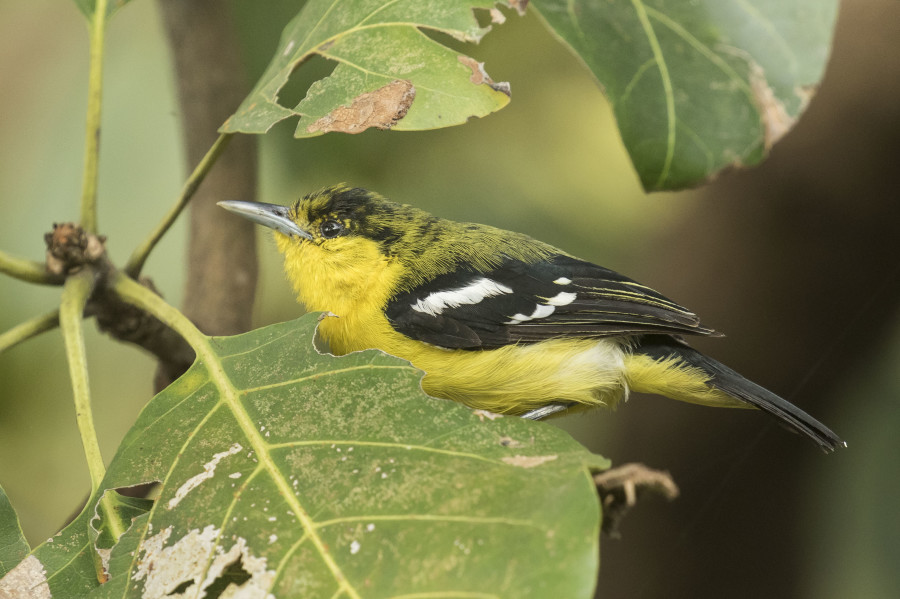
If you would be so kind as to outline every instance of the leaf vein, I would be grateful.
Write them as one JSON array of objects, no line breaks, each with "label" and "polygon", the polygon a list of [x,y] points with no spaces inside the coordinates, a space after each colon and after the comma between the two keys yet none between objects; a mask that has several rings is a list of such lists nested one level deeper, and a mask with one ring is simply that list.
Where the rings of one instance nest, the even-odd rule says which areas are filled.
[{"label": "leaf vein", "polygon": [[441,522],[458,522],[470,524],[496,524],[532,528],[542,532],[548,529],[526,520],[502,517],[486,517],[428,514],[383,514],[381,515],[363,515],[334,518],[317,523],[314,527],[321,528],[337,524],[357,522],[383,522],[406,521]]},{"label": "leaf vein", "polygon": [[666,154],[663,166],[655,185],[660,188],[669,176],[674,156],[676,133],[674,94],[671,77],[669,73],[666,61],[654,29],[649,20],[647,9],[642,0],[631,0],[638,18],[646,36],[658,68],[665,96],[667,125],[667,137]]},{"label": "leaf vein", "polygon": [[286,442],[273,444],[269,446],[270,450],[291,448],[304,446],[335,445],[339,444],[357,446],[394,448],[412,451],[413,450],[457,457],[468,458],[494,464],[504,464],[500,461],[475,454],[436,448],[420,445],[407,444],[390,442],[365,441],[351,440],[323,440],[310,440]]},{"label": "leaf vein", "polygon": [[351,372],[363,370],[376,369],[410,370],[417,372],[417,369],[409,365],[389,365],[367,364],[339,369],[335,369],[324,372],[315,373],[308,376],[259,386],[242,389],[245,392],[256,392],[279,388],[300,383],[311,380],[324,378],[336,374],[345,374]]}]

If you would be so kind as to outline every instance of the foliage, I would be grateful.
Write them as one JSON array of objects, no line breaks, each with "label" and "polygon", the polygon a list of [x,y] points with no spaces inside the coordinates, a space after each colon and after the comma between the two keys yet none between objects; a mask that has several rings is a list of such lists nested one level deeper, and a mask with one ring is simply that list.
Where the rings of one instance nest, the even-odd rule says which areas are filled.
[{"label": "foliage", "polygon": [[[599,507],[589,473],[609,465],[551,426],[477,412],[423,395],[418,372],[402,361],[373,350],[336,359],[313,348],[314,316],[232,337],[207,337],[149,289],[135,282],[147,258],[234,133],[263,133],[285,118],[300,116],[295,137],[369,129],[421,130],[455,125],[497,111],[509,102],[509,84],[493,82],[481,63],[453,48],[455,41],[476,42],[513,13],[490,0],[442,1],[310,0],[286,26],[271,63],[251,93],[221,128],[221,135],[192,175],[172,211],[120,270],[110,262],[95,231],[104,37],[107,21],[127,0],[74,0],[90,25],[91,67],[80,227],[53,232],[63,250],[43,265],[0,253],[0,271],[25,281],[64,287],[60,310],[30,320],[0,336],[0,351],[60,325],[70,366],[79,426],[91,474],[92,494],[80,514],[57,535],[30,551],[6,496],[0,496],[0,596],[27,588],[36,596],[168,596],[176,593],[340,597],[387,596],[591,596],[598,562]],[[806,93],[821,76],[837,3],[806,0],[750,6],[742,0],[704,1],[666,13],[659,2],[610,3],[542,0],[535,6],[549,27],[577,54],[607,92],[637,172],[648,189],[676,188],[702,181],[729,164],[757,162],[803,110]],[[150,401],[105,470],[94,430],[82,329],[84,312],[117,301],[174,330],[197,353],[197,361],[181,378]],[[296,107],[281,106],[277,95],[294,71],[314,55],[337,62],[334,72],[313,84]],[[153,500],[126,498],[116,490],[156,482]],[[524,1],[503,4],[524,12]]]},{"label": "foliage", "polygon": [[[165,595],[186,584],[205,591],[230,565],[246,573],[241,590],[271,591],[277,596],[332,597],[336,594],[388,596],[439,591],[490,592],[503,596],[588,596],[595,577],[599,513],[588,469],[606,467],[606,461],[590,454],[560,430],[511,418],[499,419],[423,395],[419,385],[420,373],[402,361],[374,350],[339,358],[320,354],[310,341],[317,321],[314,314],[230,338],[210,338],[185,328],[197,345],[199,359],[185,375],[147,404],[110,466],[100,488],[113,489],[157,480],[159,487],[151,508],[132,507],[127,522],[135,521],[106,558],[109,580],[103,586],[82,577],[79,593],[109,596],[125,594],[132,580],[141,580],[144,592]],[[53,596],[71,594],[72,571],[91,571],[92,539],[79,521],[80,541],[46,543],[38,549],[42,563],[62,563],[61,569],[46,568]],[[525,547],[510,564],[505,548]],[[158,302],[151,310],[172,310]],[[122,292],[142,292],[133,284]],[[461,569],[474,574],[459,579]]]},{"label": "foliage", "polygon": [[1,486],[0,489],[0,578],[4,575],[27,556],[30,550],[29,546],[18,523],[14,510]]},{"label": "foliage", "polygon": [[790,129],[805,107],[824,71],[838,6],[837,0],[812,0],[748,2],[744,0],[705,0],[673,3],[660,0],[604,3],[587,0],[535,0],[536,8],[556,34],[581,58],[599,82],[614,109],[622,137],[646,190],[682,188],[706,180],[729,165],[751,165],[759,162],[778,139]]}]

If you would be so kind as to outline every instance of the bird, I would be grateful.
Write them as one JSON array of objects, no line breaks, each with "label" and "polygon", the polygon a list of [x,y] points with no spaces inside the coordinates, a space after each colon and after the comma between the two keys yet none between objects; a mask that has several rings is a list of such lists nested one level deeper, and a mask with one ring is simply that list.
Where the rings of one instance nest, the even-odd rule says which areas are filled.
[{"label": "bird", "polygon": [[219,202],[222,208],[274,230],[276,245],[284,259],[285,273],[306,310],[323,312],[318,331],[335,356],[373,348],[401,358],[423,371],[422,388],[430,396],[453,400],[486,412],[537,419],[600,406],[613,407],[632,392],[657,394],[686,402],[718,407],[758,408],[828,452],[846,444],[833,431],[798,407],[687,344],[684,336],[722,336],[704,325],[695,314],[656,291],[614,271],[576,257],[527,235],[480,224],[445,220],[411,205],[396,203],[365,189],[339,184],[306,195],[289,206],[232,200]]}]

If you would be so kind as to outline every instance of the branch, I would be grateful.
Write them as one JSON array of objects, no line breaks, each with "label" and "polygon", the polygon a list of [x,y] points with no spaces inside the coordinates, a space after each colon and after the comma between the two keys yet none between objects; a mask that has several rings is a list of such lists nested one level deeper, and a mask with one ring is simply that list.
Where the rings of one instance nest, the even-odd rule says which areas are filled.
[{"label": "branch", "polygon": [[177,332],[183,338],[195,349],[207,347],[207,337],[188,319],[178,310],[167,303],[156,294],[150,293],[147,289],[121,273],[115,273],[110,281],[110,289],[122,301],[133,307],[149,314]]},{"label": "branch", "polygon": [[0,252],[0,272],[27,282],[50,285],[61,285],[64,281],[64,277],[47,271],[45,264],[16,257],[1,251]]},{"label": "branch", "polygon": [[[110,268],[104,271],[102,281],[87,308],[86,314],[96,316],[98,326],[100,330],[119,340],[136,345],[151,353],[159,362],[154,384],[157,390],[164,388],[186,371],[193,362],[195,357],[194,352],[182,337],[168,326],[151,315],[123,301],[114,293],[110,292],[110,281],[121,275],[116,269]],[[154,295],[159,295],[149,279],[144,278],[134,284],[141,286]]]},{"label": "branch", "polygon": [[670,474],[666,472],[652,469],[638,463],[630,463],[593,475],[594,480],[603,508],[602,531],[612,537],[618,537],[618,527],[623,517],[636,503],[638,498],[649,491],[670,500],[677,498],[680,493]]},{"label": "branch", "polygon": [[148,238],[135,249],[125,266],[124,271],[128,276],[136,279],[139,275],[147,258],[159,241],[168,230],[187,205],[213,165],[232,137],[232,134],[221,134],[194,170],[182,189],[181,193],[175,204]]},{"label": "branch", "polygon": [[62,295],[60,311],[60,322],[67,355],[74,396],[77,423],[90,473],[92,494],[98,490],[105,471],[93,419],[88,380],[88,374],[82,324],[84,308],[93,289],[95,278],[94,269],[86,268],[67,279]]},{"label": "branch", "polygon": [[[70,223],[54,226],[54,231],[45,237],[48,244],[48,264],[53,271],[71,277],[88,268],[97,275],[93,293],[84,309],[85,316],[96,316],[99,329],[119,340],[137,345],[153,354],[160,362],[156,382],[157,388],[162,388],[186,370],[194,360],[194,354],[191,348],[178,334],[158,320],[129,304],[123,302],[109,290],[109,282],[118,271],[107,258],[102,237],[86,233],[83,229]],[[152,292],[156,293],[151,281],[144,279],[139,282]]]},{"label": "branch", "polygon": [[55,310],[42,316],[35,317],[10,329],[4,333],[0,334],[0,353],[42,333],[59,326],[59,311]]},{"label": "branch", "polygon": [[84,169],[81,203],[81,225],[89,233],[96,233],[98,228],[96,206],[102,97],[102,73],[105,31],[107,12],[107,0],[96,0],[93,17],[89,25],[90,37],[90,65],[88,85],[88,103],[86,121]]}]

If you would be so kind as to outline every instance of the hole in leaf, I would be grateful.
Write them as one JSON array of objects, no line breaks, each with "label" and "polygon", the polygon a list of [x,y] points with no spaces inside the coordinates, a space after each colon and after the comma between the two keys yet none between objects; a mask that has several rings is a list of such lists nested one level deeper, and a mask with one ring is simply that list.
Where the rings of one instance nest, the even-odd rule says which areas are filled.
[{"label": "hole in leaf", "polygon": [[205,597],[209,599],[216,599],[223,594],[230,584],[234,584],[238,588],[251,578],[251,574],[244,569],[241,556],[236,562],[231,563],[213,583],[207,588]]},{"label": "hole in leaf", "polygon": [[278,104],[292,110],[306,95],[310,87],[313,83],[330,75],[336,67],[338,63],[313,54],[294,69],[285,85],[280,89],[277,95]]},{"label": "hole in leaf", "polygon": [[183,594],[188,588],[194,584],[194,580],[188,580],[180,584],[167,595],[172,596]]},{"label": "hole in leaf", "polygon": [[447,33],[438,30],[420,26],[419,31],[425,36],[440,44],[448,47],[460,54],[466,54],[472,52],[471,44],[455,38]]}]

